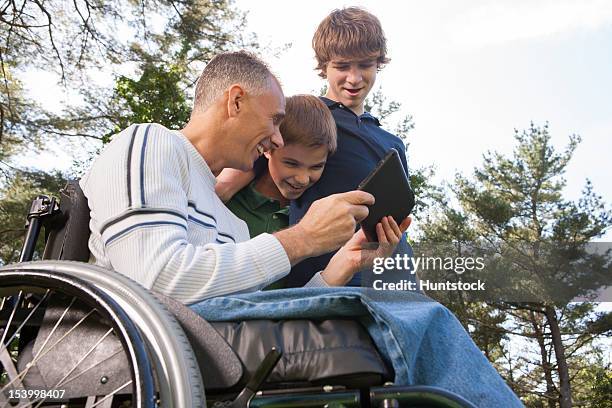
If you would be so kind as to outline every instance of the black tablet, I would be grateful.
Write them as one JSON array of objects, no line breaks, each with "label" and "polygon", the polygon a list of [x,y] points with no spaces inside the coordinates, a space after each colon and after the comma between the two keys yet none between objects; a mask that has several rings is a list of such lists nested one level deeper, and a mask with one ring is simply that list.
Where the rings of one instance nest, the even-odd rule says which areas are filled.
[{"label": "black tablet", "polygon": [[415,197],[406,174],[400,160],[398,152],[392,148],[383,159],[379,162],[375,168],[359,185],[358,189],[372,194],[375,198],[375,204],[369,207],[369,215],[360,223],[369,241],[373,242],[377,242],[376,225],[385,216],[393,216],[398,225],[410,214],[415,204]]}]

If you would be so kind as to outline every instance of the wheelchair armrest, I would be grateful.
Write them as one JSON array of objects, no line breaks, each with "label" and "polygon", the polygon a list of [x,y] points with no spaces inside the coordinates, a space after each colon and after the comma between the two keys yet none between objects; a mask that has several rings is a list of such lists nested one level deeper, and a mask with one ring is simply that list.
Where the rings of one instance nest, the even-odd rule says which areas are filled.
[{"label": "wheelchair armrest", "polygon": [[232,388],[237,385],[242,378],[244,373],[242,364],[237,356],[228,344],[213,327],[213,326],[186,306],[171,298],[158,292],[151,291],[154,296],[168,308],[182,327],[192,347],[202,374],[204,386],[208,390]]}]

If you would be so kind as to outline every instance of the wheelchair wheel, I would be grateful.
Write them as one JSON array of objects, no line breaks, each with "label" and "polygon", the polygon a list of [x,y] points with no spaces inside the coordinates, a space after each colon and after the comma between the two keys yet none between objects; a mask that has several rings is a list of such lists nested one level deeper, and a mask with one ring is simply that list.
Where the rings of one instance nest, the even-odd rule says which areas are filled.
[{"label": "wheelchair wheel", "polygon": [[0,408],[49,406],[84,407],[206,407],[199,369],[189,343],[177,322],[148,291],[129,279],[114,272],[83,263],[59,261],[47,261],[11,265],[0,269],[0,364]]}]

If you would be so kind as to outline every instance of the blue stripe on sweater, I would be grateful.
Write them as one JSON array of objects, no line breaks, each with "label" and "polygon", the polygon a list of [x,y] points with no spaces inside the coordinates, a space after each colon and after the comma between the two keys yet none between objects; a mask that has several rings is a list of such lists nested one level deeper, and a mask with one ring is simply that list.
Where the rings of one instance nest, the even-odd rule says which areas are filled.
[{"label": "blue stripe on sweater", "polygon": [[188,215],[188,219],[200,225],[210,228],[216,229],[216,226],[212,224],[207,223],[196,218],[190,215]]},{"label": "blue stripe on sweater", "polygon": [[225,233],[219,232],[218,231],[218,235],[224,237],[228,238],[234,242],[235,244],[236,240],[230,235]]},{"label": "blue stripe on sweater", "polygon": [[136,224],[126,228],[110,237],[104,244],[105,246],[110,244],[110,243],[128,232],[140,227],[154,226],[163,225],[173,225],[178,226],[186,230],[186,226],[175,222],[167,221],[150,221],[152,222],[147,222]]},{"label": "blue stripe on sweater", "polygon": [[145,206],[145,202],[144,179],[144,173],[145,151],[149,132],[151,125],[149,124],[146,129],[141,150],[140,161],[140,184],[141,202],[141,206]]},{"label": "blue stripe on sweater", "polygon": [[[188,220],[190,220],[196,223],[197,224],[210,228],[216,229],[218,228],[214,225],[210,224],[196,218],[190,215],[188,215]],[[229,239],[233,242],[235,243],[236,241],[231,235],[217,231],[218,235]],[[228,243],[226,242],[220,241],[216,239],[217,242],[222,243]]]},{"label": "blue stripe on sweater", "polygon": [[183,220],[185,220],[184,214],[179,212],[167,209],[145,208],[139,208],[135,209],[129,210],[120,216],[109,221],[101,226],[100,230],[100,234],[102,234],[110,227],[118,223],[135,215],[150,214],[152,215],[157,214],[166,214],[175,216]]},{"label": "blue stripe on sweater", "polygon": [[211,219],[216,223],[216,218],[212,215],[208,213],[206,213],[196,208],[195,204],[193,201],[189,201],[188,203],[188,207],[190,207],[197,213],[205,216],[210,218]]},{"label": "blue stripe on sweater", "polygon": [[128,150],[127,157],[127,186],[128,204],[128,208],[132,208],[131,182],[131,159],[134,142],[139,126],[140,125],[136,125],[132,134]]}]

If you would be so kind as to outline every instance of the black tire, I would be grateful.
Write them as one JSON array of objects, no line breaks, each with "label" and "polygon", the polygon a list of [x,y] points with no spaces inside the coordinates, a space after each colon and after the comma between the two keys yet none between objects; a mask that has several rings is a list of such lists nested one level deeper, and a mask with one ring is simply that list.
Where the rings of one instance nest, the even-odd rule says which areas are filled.
[{"label": "black tire", "polygon": [[[79,291],[88,291],[87,296],[94,298],[94,302],[106,303],[120,321],[125,318],[124,326],[133,326],[142,339],[130,340],[130,334],[126,332],[124,343],[129,352],[140,344],[145,344],[154,378],[156,401],[151,405],[147,405],[152,399],[145,394],[140,400],[142,407],[156,406],[169,407],[206,407],[205,397],[199,368],[190,345],[181,327],[163,305],[152,296],[150,292],[137,283],[122,275],[93,265],[78,262],[58,261],[42,261],[10,265],[0,269],[0,288],[8,286],[4,282],[14,285],[19,282],[23,285],[30,285],[33,280],[49,279],[59,282],[55,286],[63,292],[73,291],[61,286],[65,284]],[[139,373],[140,361],[132,359],[136,368]]]}]

